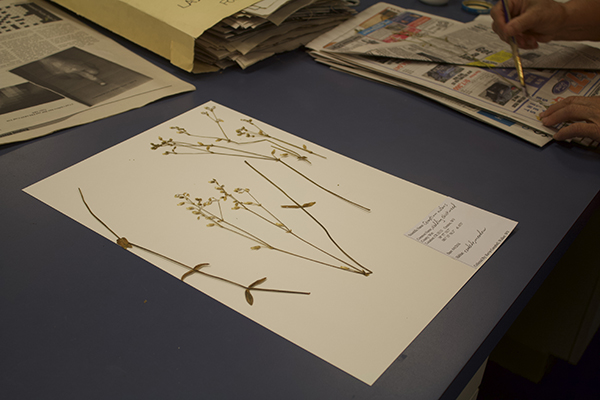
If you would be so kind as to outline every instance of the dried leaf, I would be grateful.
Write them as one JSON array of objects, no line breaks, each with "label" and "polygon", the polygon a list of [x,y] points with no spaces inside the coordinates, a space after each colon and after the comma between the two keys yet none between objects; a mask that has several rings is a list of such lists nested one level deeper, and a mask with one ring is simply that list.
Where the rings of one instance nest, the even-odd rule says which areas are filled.
[{"label": "dried leaf", "polygon": [[249,290],[247,289],[246,288],[245,294],[246,300],[248,303],[248,304],[252,306],[254,301],[253,297]]},{"label": "dried leaf", "polygon": [[183,281],[186,280],[184,279],[191,275],[195,273],[197,271],[192,270],[187,272],[180,278],[182,282]]},{"label": "dried leaf", "polygon": [[249,284],[249,288],[252,288],[261,284],[265,282],[268,279],[265,277],[253,282],[250,286]]},{"label": "dried leaf", "polygon": [[300,208],[307,208],[312,206],[316,204],[316,202],[312,201],[314,202],[310,202],[302,204],[301,206],[297,205],[281,205],[281,208],[297,209]]},{"label": "dried leaf", "polygon": [[187,272],[181,277],[181,281],[184,281],[184,279],[193,274],[197,272],[202,268],[208,265],[208,263],[202,263],[197,265],[196,265],[193,269]]}]

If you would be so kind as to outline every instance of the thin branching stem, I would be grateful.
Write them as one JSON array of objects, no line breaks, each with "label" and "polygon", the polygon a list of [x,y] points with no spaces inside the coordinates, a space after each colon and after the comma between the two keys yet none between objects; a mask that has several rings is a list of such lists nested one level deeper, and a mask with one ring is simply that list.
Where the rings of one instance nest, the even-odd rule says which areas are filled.
[{"label": "thin branching stem", "polygon": [[117,238],[117,242],[123,249],[133,248],[137,248],[180,266],[189,271],[180,278],[183,280],[191,273],[197,273],[207,277],[231,284],[245,290],[247,302],[251,305],[253,304],[253,298],[249,291],[257,291],[305,295],[309,295],[311,292],[264,288],[259,288],[255,286],[266,281],[266,278],[259,279],[252,284],[247,286],[226,278],[204,272],[200,269],[209,263],[204,263],[191,267],[179,261],[152,250],[129,241],[125,238],[118,235],[92,211],[85,199],[82,190],[78,188],[82,200],[89,213],[109,231]]},{"label": "thin branching stem", "polygon": [[321,227],[326,234],[330,240],[342,253],[365,271],[365,275],[371,274],[373,272],[368,269],[355,260],[345,251],[339,245],[333,238],[329,232],[324,225],[320,222],[308,211],[303,207],[294,199],[290,196],[281,188],[247,161],[244,161],[249,167],[262,177],[273,186],[281,192],[285,196],[297,206],[305,213],[316,223]]},{"label": "thin branching stem", "polygon": [[[324,158],[327,158],[312,151],[305,145],[299,146],[277,138],[270,135],[263,130],[251,119],[240,119],[255,128],[257,132],[250,131],[244,127],[237,130],[238,136],[244,136],[248,138],[261,137],[261,139],[244,142],[232,141],[225,133],[221,124],[222,120],[217,117],[213,107],[205,107],[207,111],[202,113],[217,124],[223,133],[225,138],[211,137],[190,134],[186,129],[177,126],[173,127],[178,133],[201,138],[211,138],[216,142],[224,140],[230,145],[206,144],[200,142],[196,144],[178,141],[171,139],[165,140],[159,137],[160,143],[151,143],[153,151],[161,147],[168,147],[172,149],[162,154],[187,155],[219,155],[271,161],[280,162],[288,168],[322,190],[369,213],[369,209],[342,196],[322,186],[285,162],[283,158],[290,156],[294,157],[299,161],[305,161],[311,164],[306,155],[301,155],[298,151]],[[249,151],[237,148],[233,145],[255,144],[268,141],[273,149],[269,155],[258,152]],[[198,152],[199,153],[182,153],[176,150],[180,147]],[[279,156],[275,155],[278,150],[281,154]]]},{"label": "thin branching stem", "polygon": [[249,131],[245,128],[241,128],[248,132],[248,133],[266,137],[292,147],[296,148],[300,150],[319,157],[326,159],[326,157],[310,150],[305,146],[300,147],[300,146],[294,144],[272,136],[268,134],[254,123],[252,119],[241,119],[242,121],[247,122],[251,125],[258,129],[258,132],[253,132]]},{"label": "thin branching stem", "polygon": [[203,114],[207,116],[217,124],[226,140],[230,140],[229,139],[222,126],[221,125],[222,120],[218,118],[215,112],[214,113],[215,106],[211,107],[206,107],[204,108],[212,113],[212,117],[207,113],[209,112],[203,112]]},{"label": "thin branching stem", "polygon": [[[243,193],[247,194],[254,200],[254,204],[245,204],[245,202],[241,201],[232,194],[225,191],[224,186],[219,186],[227,196],[232,198],[236,203],[236,205],[268,223],[281,229],[288,233],[297,239],[326,255],[346,265],[357,272],[362,273],[362,271],[346,261],[315,245],[294,232],[282,221],[265,207],[262,204],[255,196],[253,196],[249,190],[244,190]],[[277,222],[274,222],[257,212],[256,212],[247,206],[252,205],[260,208],[275,220]],[[346,269],[346,268],[327,263],[321,263],[324,264],[333,266],[337,268]],[[305,208],[297,203],[293,206],[296,208]],[[282,251],[282,250],[273,246],[268,246],[275,250]],[[288,252],[286,254],[294,254]]]},{"label": "thin branching stem", "polygon": [[[290,234],[294,237],[324,254],[348,266],[348,267],[336,265],[329,262],[323,261],[285,250],[269,243],[248,231],[228,221],[224,217],[220,218],[212,212],[207,209],[208,206],[218,202],[220,208],[220,202],[223,198],[218,199],[212,198],[204,204],[200,199],[192,200],[187,193],[174,196],[180,199],[185,199],[179,205],[189,204],[188,210],[192,210],[192,213],[209,221],[208,227],[217,227],[257,243],[259,245],[251,249],[257,250],[261,247],[279,252],[302,259],[333,268],[365,275],[364,271],[343,260],[311,243],[293,232],[282,222],[280,222],[281,226],[273,222],[250,209],[242,202],[233,195],[225,190],[223,185],[221,185],[214,178],[211,182],[217,185],[216,189],[225,196],[230,197],[234,200],[236,205],[255,216],[260,218],[266,222],[279,228]],[[271,215],[278,221],[280,220],[263,207],[254,196],[250,196],[256,201],[256,205],[260,207]]]}]

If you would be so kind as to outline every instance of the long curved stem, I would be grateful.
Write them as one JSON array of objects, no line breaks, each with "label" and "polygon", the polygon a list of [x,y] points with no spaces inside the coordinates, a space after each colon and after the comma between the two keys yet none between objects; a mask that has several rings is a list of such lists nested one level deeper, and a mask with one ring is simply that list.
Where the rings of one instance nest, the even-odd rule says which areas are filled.
[{"label": "long curved stem", "polygon": [[109,231],[117,238],[116,242],[124,249],[132,248],[134,247],[164,259],[189,270],[181,278],[182,281],[191,274],[196,273],[242,288],[246,291],[246,300],[251,306],[253,303],[253,299],[249,292],[253,290],[258,291],[305,295],[309,295],[310,292],[286,290],[281,289],[259,288],[254,286],[265,281],[266,278],[261,279],[248,286],[239,283],[216,275],[210,274],[200,270],[202,266],[207,266],[208,263],[199,264],[194,267],[191,267],[181,262],[157,252],[129,241],[125,237],[121,237],[97,216],[91,209],[84,197],[82,190],[78,188],[82,200],[89,213]]}]

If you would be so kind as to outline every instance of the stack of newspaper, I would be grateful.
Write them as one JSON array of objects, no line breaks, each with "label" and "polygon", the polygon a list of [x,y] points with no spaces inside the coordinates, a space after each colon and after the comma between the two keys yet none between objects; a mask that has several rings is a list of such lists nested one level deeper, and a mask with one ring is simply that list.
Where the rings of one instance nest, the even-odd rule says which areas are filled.
[{"label": "stack of newspaper", "polygon": [[358,0],[263,0],[237,13],[224,19],[206,31],[196,40],[195,51],[196,60],[222,69],[236,64],[244,68],[277,53],[292,50],[304,45],[357,13],[352,7],[357,4]]},{"label": "stack of newspaper", "polygon": [[218,71],[229,66],[238,65],[245,68],[274,54],[298,48],[356,14],[355,7],[359,0],[166,0],[156,1],[122,0],[85,1],[77,0],[52,0],[62,6],[170,60],[172,64],[189,72],[197,73]]},{"label": "stack of newspaper", "polygon": [[[537,116],[550,105],[569,95],[600,96],[600,49],[577,43],[553,43],[542,45],[536,50],[523,51],[521,55],[524,66],[528,90],[531,96],[527,97],[519,83],[509,45],[501,41],[492,30],[490,21],[479,19],[467,24],[413,10],[407,10],[385,3],[378,3],[308,44],[312,56],[335,69],[413,91],[442,103],[459,111],[508,131],[539,146],[547,144],[559,127],[544,127]],[[598,143],[583,143],[594,146]]]}]

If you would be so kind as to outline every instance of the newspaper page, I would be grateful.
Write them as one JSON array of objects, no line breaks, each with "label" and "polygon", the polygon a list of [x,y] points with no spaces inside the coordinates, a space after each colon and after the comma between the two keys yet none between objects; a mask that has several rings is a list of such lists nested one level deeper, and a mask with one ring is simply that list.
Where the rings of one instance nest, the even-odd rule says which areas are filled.
[{"label": "newspaper page", "polygon": [[[501,40],[491,29],[491,25],[475,21],[464,23],[413,10],[406,10],[396,6],[384,3],[379,3],[360,14],[360,23],[353,24],[355,29],[340,31],[324,48],[330,52],[379,56],[409,60],[466,65],[508,68],[514,66],[510,46]],[[600,50],[580,43],[541,43],[538,49],[520,51],[524,68],[536,68],[600,70]]]},{"label": "newspaper page", "polygon": [[193,86],[174,77],[42,0],[0,0],[0,144],[32,139],[65,128],[90,122],[142,106],[166,96],[193,90]]},{"label": "newspaper page", "polygon": [[318,61],[322,62],[329,65],[335,70],[355,75],[417,93],[421,95],[483,122],[510,133],[528,142],[541,147],[552,141],[552,135],[530,127],[506,118],[503,118],[465,103],[456,100],[420,86],[414,85],[365,70],[359,72],[351,66],[338,61],[330,63],[319,57]]},{"label": "newspaper page", "polygon": [[520,86],[515,69],[493,68],[485,68],[469,65],[445,64],[441,63],[408,61],[395,58],[369,56],[353,54],[334,53],[327,51],[339,38],[360,30],[363,24],[390,7],[386,4],[380,3],[370,8],[368,13],[362,13],[312,42],[308,45],[314,56],[327,59],[330,63],[339,61],[355,69],[357,74],[367,71],[421,87],[501,117],[507,118],[552,136],[561,127],[544,127],[537,116],[550,105],[570,95],[595,96],[600,93],[600,75],[599,71],[567,70],[526,70],[525,74],[527,87],[531,96],[527,97]]}]

